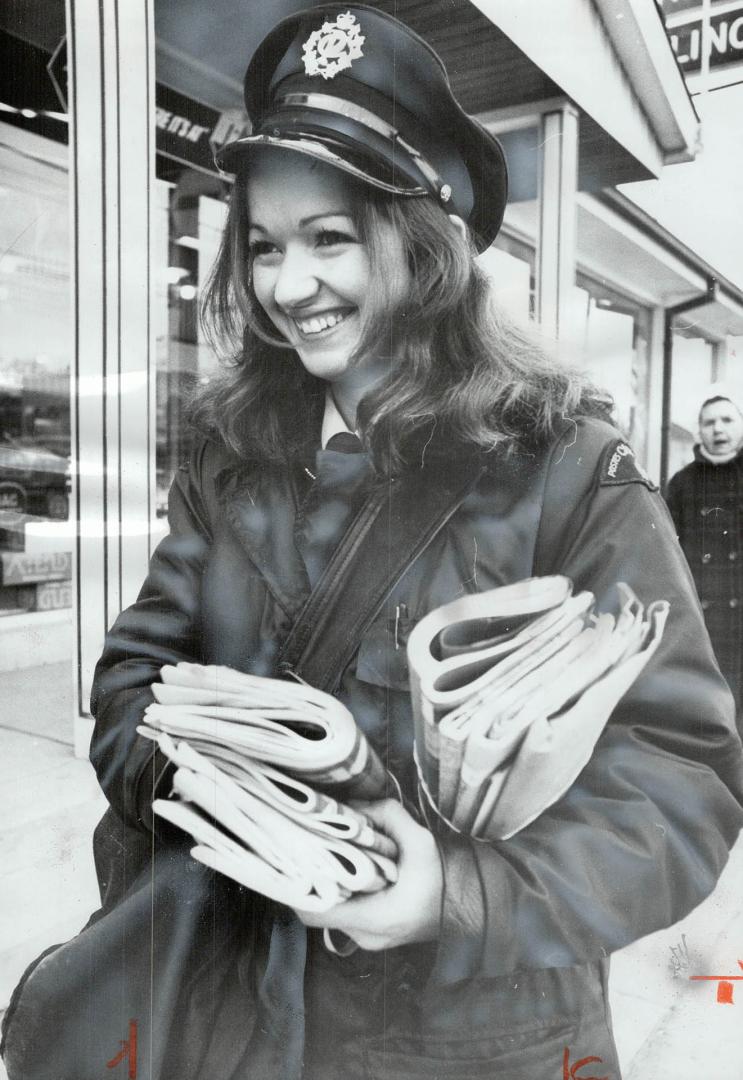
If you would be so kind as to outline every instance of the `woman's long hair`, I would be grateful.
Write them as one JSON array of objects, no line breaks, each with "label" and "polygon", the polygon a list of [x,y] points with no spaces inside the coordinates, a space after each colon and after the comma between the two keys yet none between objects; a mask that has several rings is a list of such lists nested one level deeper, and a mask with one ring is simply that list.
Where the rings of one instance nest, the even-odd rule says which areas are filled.
[{"label": "woman's long hair", "polygon": [[[390,357],[388,374],[361,400],[356,420],[379,473],[390,475],[420,463],[427,450],[462,448],[489,451],[498,447],[532,449],[553,437],[560,419],[580,414],[607,415],[610,400],[590,386],[582,374],[553,359],[529,332],[516,326],[498,310],[488,278],[474,261],[472,246],[445,213],[430,198],[393,198],[363,187],[356,201],[357,229],[370,254],[371,287],[362,317],[362,335],[351,363],[365,356]],[[261,460],[280,460],[306,444],[309,424],[317,424],[324,400],[325,384],[307,372],[294,351],[282,341],[253,295],[249,255],[246,180],[238,177],[219,255],[203,299],[202,318],[206,336],[227,361],[225,372],[204,390],[193,412],[197,425],[219,435],[239,457]],[[392,233],[407,254],[411,277],[405,291],[390,277]]]}]

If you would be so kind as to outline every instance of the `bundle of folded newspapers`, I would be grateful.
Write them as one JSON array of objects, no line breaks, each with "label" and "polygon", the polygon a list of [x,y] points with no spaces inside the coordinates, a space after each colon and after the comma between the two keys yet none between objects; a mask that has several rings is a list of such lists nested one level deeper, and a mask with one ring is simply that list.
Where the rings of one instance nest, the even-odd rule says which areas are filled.
[{"label": "bundle of folded newspapers", "polygon": [[335,699],[302,683],[246,675],[225,667],[181,663],[161,668],[161,682],[152,686],[156,702],[149,706],[139,732],[155,741],[176,766],[173,783],[174,799],[155,799],[153,811],[192,835],[196,842],[191,854],[198,860],[271,899],[305,911],[324,911],[354,893],[377,891],[396,879],[396,846],[361,813],[318,788],[340,793],[347,799],[374,800],[385,796],[388,775],[347,709]]},{"label": "bundle of folded newspapers", "polygon": [[666,601],[653,602],[646,610],[628,586],[619,584],[617,613],[596,613],[593,593],[572,594],[572,583],[562,575],[530,579],[465,597],[434,610],[414,627],[407,644],[416,732],[416,759],[423,795],[436,813],[455,829],[481,839],[507,839],[534,820],[565,793],[588,762],[611,713],[644,668],[660,642],[668,612]]},{"label": "bundle of folded newspapers", "polygon": [[[568,578],[556,576],[531,579],[462,598],[430,612],[412,631],[408,645],[417,765],[424,799],[452,828],[481,839],[508,839],[563,795],[586,764],[612,711],[648,662],[662,637],[668,604],[655,602],[645,609],[627,586],[619,585],[617,614],[597,613],[591,592],[574,595]],[[348,710],[336,699],[303,683],[248,675],[225,667],[183,663],[163,668],[139,732],[155,741],[176,766],[172,798],[154,800],[154,811],[194,837],[193,857],[246,886],[294,909],[324,911],[355,893],[379,891],[396,880],[396,846],[358,810],[339,800],[376,800],[385,796],[390,778]]]}]

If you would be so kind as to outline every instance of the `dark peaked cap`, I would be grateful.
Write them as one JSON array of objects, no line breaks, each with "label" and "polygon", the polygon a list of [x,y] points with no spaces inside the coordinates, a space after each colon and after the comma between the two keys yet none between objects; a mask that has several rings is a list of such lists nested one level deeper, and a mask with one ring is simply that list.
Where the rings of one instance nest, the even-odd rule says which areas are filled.
[{"label": "dark peaked cap", "polygon": [[496,139],[463,111],[452,94],[444,66],[436,53],[422,38],[390,15],[362,5],[332,4],[299,12],[281,21],[262,42],[249,63],[245,79],[245,103],[252,125],[252,135],[227,144],[215,155],[219,168],[237,173],[244,157],[255,145],[276,145],[321,159],[375,187],[401,195],[434,197],[447,212],[460,215],[471,229],[479,252],[490,246],[500,228],[507,196],[507,174],[502,148]]}]

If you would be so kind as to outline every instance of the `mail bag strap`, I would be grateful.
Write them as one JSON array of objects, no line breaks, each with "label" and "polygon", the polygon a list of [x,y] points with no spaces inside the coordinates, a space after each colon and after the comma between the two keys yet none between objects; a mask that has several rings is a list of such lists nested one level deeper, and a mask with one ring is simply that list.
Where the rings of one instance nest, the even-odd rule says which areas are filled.
[{"label": "mail bag strap", "polygon": [[374,488],[351,523],[312,592],[300,611],[280,653],[279,670],[299,676],[314,687],[333,694],[365,633],[394,587],[449,520],[477,482],[484,468],[479,461],[470,457],[439,467],[432,466],[387,482]]}]

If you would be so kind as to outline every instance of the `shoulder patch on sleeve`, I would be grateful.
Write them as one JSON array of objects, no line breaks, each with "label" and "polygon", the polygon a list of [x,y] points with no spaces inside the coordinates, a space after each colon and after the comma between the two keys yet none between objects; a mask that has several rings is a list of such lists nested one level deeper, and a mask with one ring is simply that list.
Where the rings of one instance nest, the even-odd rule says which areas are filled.
[{"label": "shoulder patch on sleeve", "polygon": [[601,462],[599,486],[607,486],[622,485],[632,483],[641,483],[652,491],[658,491],[657,487],[637,461],[634,452],[628,444],[622,440],[616,440],[608,445],[604,450]]}]

